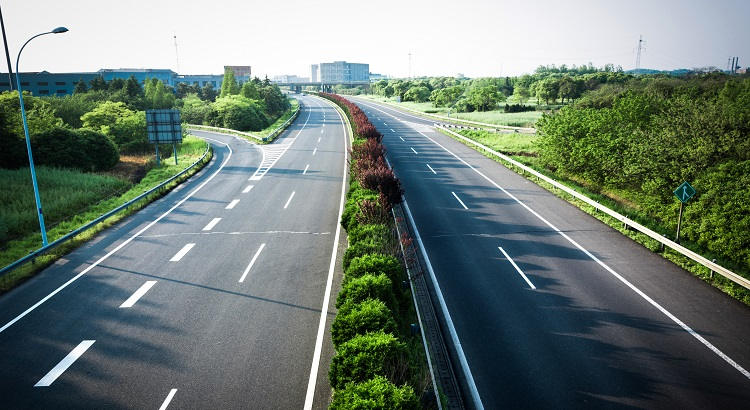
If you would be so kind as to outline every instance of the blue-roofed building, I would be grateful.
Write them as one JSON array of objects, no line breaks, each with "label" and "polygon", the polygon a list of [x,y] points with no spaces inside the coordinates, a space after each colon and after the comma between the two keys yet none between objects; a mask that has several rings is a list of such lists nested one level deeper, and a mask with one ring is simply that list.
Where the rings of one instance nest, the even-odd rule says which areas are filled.
[{"label": "blue-roofed building", "polygon": [[[156,78],[173,88],[179,83],[185,83],[190,85],[197,83],[202,87],[210,83],[216,89],[220,89],[223,79],[223,74],[189,75],[180,75],[169,69],[142,69],[123,68],[119,69],[101,69],[96,72],[52,73],[46,71],[38,72],[25,72],[20,73],[22,90],[31,92],[34,96],[48,96],[55,95],[60,96],[73,94],[76,85],[81,79],[89,86],[89,82],[100,75],[105,81],[111,81],[115,79],[121,79],[126,80],[133,75],[142,85],[147,79]],[[235,79],[241,83],[251,80],[250,66],[230,66],[235,72]],[[0,91],[10,90],[8,80],[0,81]]]}]

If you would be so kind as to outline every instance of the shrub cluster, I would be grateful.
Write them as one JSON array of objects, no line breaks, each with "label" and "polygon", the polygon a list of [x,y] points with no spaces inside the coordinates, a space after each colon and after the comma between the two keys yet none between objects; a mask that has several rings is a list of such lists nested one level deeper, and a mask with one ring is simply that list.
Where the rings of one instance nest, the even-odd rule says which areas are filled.
[{"label": "shrub cluster", "polygon": [[526,112],[531,111],[535,111],[537,107],[521,104],[505,104],[504,108],[504,112],[509,113]]},{"label": "shrub cluster", "polygon": [[408,311],[407,295],[400,286],[406,275],[401,262],[396,256],[399,249],[390,212],[392,206],[401,201],[401,188],[398,180],[385,162],[385,149],[381,143],[382,136],[358,107],[340,96],[323,94],[343,108],[353,125],[356,139],[351,154],[350,172],[352,177],[341,223],[348,233],[349,245],[343,257],[345,275],[342,288],[336,300],[338,313],[332,324],[332,340],[336,350],[329,372],[330,383],[335,390],[331,408],[375,408],[412,409],[418,407],[418,400],[410,383],[409,350],[405,341],[408,327],[403,322],[404,311]]}]

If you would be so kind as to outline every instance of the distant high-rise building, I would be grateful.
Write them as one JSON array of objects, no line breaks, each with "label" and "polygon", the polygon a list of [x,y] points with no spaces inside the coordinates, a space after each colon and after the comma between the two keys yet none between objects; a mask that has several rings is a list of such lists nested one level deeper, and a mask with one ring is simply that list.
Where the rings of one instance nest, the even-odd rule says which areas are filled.
[{"label": "distant high-rise building", "polygon": [[318,72],[319,66],[316,64],[312,64],[311,67],[311,82],[318,82]]},{"label": "distant high-rise building", "polygon": [[234,74],[235,77],[250,77],[251,75],[251,66],[224,66],[225,71],[228,68],[232,70]]},{"label": "distant high-rise building", "polygon": [[320,79],[322,83],[369,83],[369,64],[352,63],[348,63],[344,61],[335,61],[332,63],[320,63]]}]

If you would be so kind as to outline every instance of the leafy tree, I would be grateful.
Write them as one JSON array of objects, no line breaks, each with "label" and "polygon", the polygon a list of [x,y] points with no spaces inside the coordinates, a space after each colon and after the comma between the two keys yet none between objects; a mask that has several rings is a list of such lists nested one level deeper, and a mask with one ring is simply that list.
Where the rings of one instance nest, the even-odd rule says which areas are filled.
[{"label": "leafy tree", "polygon": [[134,111],[128,109],[124,103],[118,102],[105,101],[96,106],[96,108],[82,116],[81,119],[83,127],[102,132],[107,133],[105,128],[115,123],[118,118],[129,116],[134,114]]},{"label": "leafy tree", "polygon": [[118,91],[124,88],[125,82],[126,81],[120,78],[115,78],[109,82],[108,85],[108,90],[111,91]]},{"label": "leafy tree", "polygon": [[51,106],[55,116],[61,118],[65,124],[73,128],[78,128],[82,127],[81,116],[95,108],[98,103],[94,98],[94,94],[90,93],[77,93],[77,94],[48,98],[47,101]]},{"label": "leafy tree", "polygon": [[200,96],[204,101],[208,101],[212,102],[216,100],[218,94],[213,85],[211,82],[206,82],[206,83],[201,90]]},{"label": "leafy tree", "polygon": [[415,86],[406,91],[403,98],[404,101],[408,101],[423,102],[428,101],[429,97],[430,97],[431,93],[429,88],[423,85],[418,85],[420,86]]},{"label": "leafy tree", "polygon": [[210,104],[199,99],[197,95],[190,93],[183,99],[183,103],[181,109],[181,118],[183,122],[190,124],[204,124],[208,114],[211,110]]},{"label": "leafy tree", "polygon": [[75,131],[59,127],[55,127],[32,137],[32,148],[34,152],[35,161],[40,165],[80,169],[84,171],[103,171],[112,168],[119,160],[119,155],[116,147],[105,135],[91,130],[84,129]]},{"label": "leafy tree", "polygon": [[103,91],[108,89],[107,83],[101,75],[100,75],[89,81],[91,82],[90,83],[90,89],[94,91]]},{"label": "leafy tree", "polygon": [[135,98],[143,95],[143,90],[140,84],[136,78],[132,74],[125,83],[123,87],[126,96],[131,98]]},{"label": "leafy tree", "polygon": [[536,95],[539,100],[544,100],[546,104],[549,104],[550,100],[554,101],[558,98],[559,86],[559,81],[554,78],[549,77],[539,81],[536,85]]},{"label": "leafy tree", "polygon": [[516,85],[514,88],[514,92],[513,96],[516,100],[517,101],[523,104],[525,104],[528,100],[530,96],[530,91],[528,87],[529,86],[521,85]]},{"label": "leafy tree", "polygon": [[241,89],[240,95],[246,98],[256,100],[260,100],[261,96],[257,86],[255,82],[249,81],[244,83]]},{"label": "leafy tree", "polygon": [[430,96],[430,99],[435,107],[449,106],[455,103],[465,90],[460,86],[451,86],[445,88],[433,90]]},{"label": "leafy tree", "polygon": [[226,96],[239,94],[240,89],[234,75],[234,71],[230,68],[226,67],[225,70],[221,88],[220,97],[226,97]]},{"label": "leafy tree", "polygon": [[74,94],[86,93],[88,90],[88,88],[85,83],[81,78],[76,84],[74,91]]},{"label": "leafy tree", "polygon": [[491,85],[476,87],[470,89],[467,94],[467,98],[473,107],[479,111],[487,111],[496,109],[498,104],[501,100],[501,96],[498,92],[496,87]]},{"label": "leafy tree", "polygon": [[291,106],[287,99],[280,90],[278,86],[271,84],[259,88],[259,93],[265,106],[265,111],[268,115],[268,116],[273,118],[277,117],[287,110]]},{"label": "leafy tree", "polygon": [[268,125],[268,120],[264,114],[262,109],[255,101],[247,99],[238,95],[231,95],[224,97],[219,97],[211,106],[211,110],[207,115],[207,120],[210,125],[231,129],[243,131],[260,131]]},{"label": "leafy tree", "polygon": [[169,90],[167,88],[163,82],[155,78],[151,79],[147,79],[144,91],[146,104],[148,108],[157,109],[164,109],[173,108],[175,103],[175,95]]}]

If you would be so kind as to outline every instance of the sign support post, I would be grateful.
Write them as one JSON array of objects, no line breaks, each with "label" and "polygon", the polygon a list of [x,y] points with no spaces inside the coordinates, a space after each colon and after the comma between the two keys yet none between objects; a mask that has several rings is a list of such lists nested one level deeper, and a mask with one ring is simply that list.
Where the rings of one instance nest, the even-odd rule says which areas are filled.
[{"label": "sign support post", "polygon": [[174,109],[156,109],[156,110],[146,110],[146,120],[149,143],[150,142],[155,144],[156,158],[156,164],[160,165],[159,144],[165,144],[172,143],[175,161],[175,165],[178,165],[177,144],[182,142],[182,134],[180,114],[178,110]]},{"label": "sign support post", "polygon": [[696,193],[696,191],[686,180],[672,193],[680,200],[680,204],[678,220],[675,242],[679,244],[679,240],[684,206]]}]

